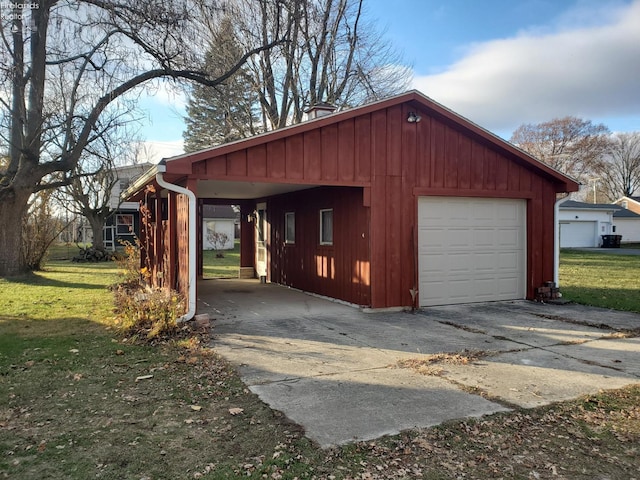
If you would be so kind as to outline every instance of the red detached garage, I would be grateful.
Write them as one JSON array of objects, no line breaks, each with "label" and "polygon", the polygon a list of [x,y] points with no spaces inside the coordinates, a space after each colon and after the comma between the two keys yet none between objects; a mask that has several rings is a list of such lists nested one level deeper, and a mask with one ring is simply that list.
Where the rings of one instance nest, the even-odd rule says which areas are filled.
[{"label": "red detached garage", "polygon": [[130,191],[130,197],[142,201],[150,210],[143,257],[154,284],[183,291],[195,299],[196,273],[202,272],[201,237],[201,206],[206,203],[233,204],[241,206],[241,271],[270,281],[372,308],[421,306],[536,297],[535,289],[554,279],[554,208],[557,194],[578,190],[576,182],[418,92],[414,91],[361,107],[327,115],[280,130],[166,160],[151,170]]}]

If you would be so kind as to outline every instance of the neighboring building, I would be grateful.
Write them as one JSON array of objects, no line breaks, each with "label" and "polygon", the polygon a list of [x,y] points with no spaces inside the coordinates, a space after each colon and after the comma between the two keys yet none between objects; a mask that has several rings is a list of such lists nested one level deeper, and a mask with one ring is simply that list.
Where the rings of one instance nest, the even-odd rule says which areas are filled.
[{"label": "neighboring building", "polygon": [[614,222],[613,233],[622,236],[621,243],[635,243],[640,242],[640,214],[630,210],[620,207],[614,212],[613,216]]},{"label": "neighboring building", "polygon": [[[155,210],[166,208],[170,235],[141,239],[156,248],[148,266],[153,284],[178,289],[195,301],[195,271],[202,273],[201,248],[190,248],[189,229],[203,227],[194,199],[237,204],[241,210],[241,267],[250,268],[266,280],[372,308],[425,306],[484,301],[535,298],[536,289],[554,280],[554,210],[557,194],[578,191],[578,183],[418,92],[413,91],[378,102],[332,114],[247,139],[164,160],[145,175],[129,191],[131,201],[143,199],[146,185],[155,185],[156,195],[145,199]],[[158,186],[157,174],[167,189]],[[202,232],[194,236],[201,242]],[[168,187],[166,181],[180,187]]]},{"label": "neighboring building", "polygon": [[122,245],[123,242],[128,242],[133,244],[140,231],[139,202],[121,201],[121,194],[128,189],[130,185],[152,167],[152,163],[143,163],[134,165],[119,167],[115,169],[118,180],[111,192],[109,206],[115,212],[107,220],[103,232],[104,245],[106,249],[114,250]]},{"label": "neighboring building", "polygon": [[593,247],[599,247],[602,243],[602,235],[612,234],[614,222],[613,219],[614,213],[619,207],[609,204],[593,204],[568,200],[560,205],[560,213],[558,218],[560,226],[560,248]]},{"label": "neighboring building", "polygon": [[598,247],[602,245],[602,235],[621,235],[621,243],[640,242],[640,215],[617,204],[594,204],[572,201],[567,201],[561,204],[559,217],[560,231],[560,244],[561,248],[592,247]]},{"label": "neighboring building", "polygon": [[[216,249],[219,250],[228,250],[234,248],[236,219],[238,215],[231,205],[205,205],[203,207],[203,225],[202,229],[203,233],[203,249],[208,250]],[[224,235],[226,238],[225,244],[214,245],[214,234]]]},{"label": "neighboring building", "polygon": [[616,204],[637,214],[640,214],[640,196],[632,196],[630,197],[623,197],[614,202]]}]

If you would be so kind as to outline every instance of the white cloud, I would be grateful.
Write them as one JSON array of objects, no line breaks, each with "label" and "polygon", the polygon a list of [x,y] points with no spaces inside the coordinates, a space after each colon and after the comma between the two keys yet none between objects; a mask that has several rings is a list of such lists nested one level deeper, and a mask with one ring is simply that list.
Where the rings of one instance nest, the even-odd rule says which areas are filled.
[{"label": "white cloud", "polygon": [[[594,7],[589,18],[584,4],[580,4],[580,9],[566,14],[556,22],[556,31],[525,31],[512,38],[490,41],[469,46],[465,56],[442,73],[414,78],[414,86],[437,101],[490,130],[512,130],[522,123],[547,121],[555,117],[574,115],[593,120],[637,115],[640,110],[640,92],[638,81],[640,75],[640,0],[635,0],[632,4],[602,13],[601,7]],[[580,27],[567,28],[570,18],[581,19]]]}]

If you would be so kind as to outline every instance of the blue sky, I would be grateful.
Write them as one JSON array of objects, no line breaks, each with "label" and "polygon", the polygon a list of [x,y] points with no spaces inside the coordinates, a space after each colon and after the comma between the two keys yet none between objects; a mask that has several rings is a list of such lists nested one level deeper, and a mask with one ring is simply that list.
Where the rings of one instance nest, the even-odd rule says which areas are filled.
[{"label": "blue sky", "polygon": [[[386,38],[404,54],[405,59],[414,69],[413,87],[453,110],[506,139],[521,123],[536,123],[569,115],[573,115],[607,125],[612,131],[640,131],[640,0],[365,0],[368,17],[386,31]],[[142,133],[148,142],[155,159],[180,153],[183,127],[184,99],[161,88],[154,95],[144,100],[142,105],[148,119]]]}]

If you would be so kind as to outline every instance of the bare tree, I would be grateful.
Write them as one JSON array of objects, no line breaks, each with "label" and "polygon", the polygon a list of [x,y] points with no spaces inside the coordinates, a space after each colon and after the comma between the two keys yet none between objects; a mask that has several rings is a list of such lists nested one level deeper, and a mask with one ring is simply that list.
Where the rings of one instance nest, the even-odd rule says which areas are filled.
[{"label": "bare tree", "polygon": [[[124,127],[107,132],[101,137],[99,142],[94,142],[85,150],[72,175],[69,183],[56,191],[56,197],[61,205],[70,213],[84,217],[90,225],[93,239],[92,243],[94,248],[98,250],[104,250],[103,231],[107,221],[119,207],[121,200],[118,195],[121,190],[120,186],[121,182],[127,182],[130,178],[123,176],[127,166],[135,168],[140,156],[140,144],[136,142],[132,132]],[[141,175],[150,164],[145,164],[137,168],[138,172],[136,176]]]},{"label": "bare tree", "polygon": [[608,149],[608,136],[609,130],[604,124],[594,124],[589,120],[585,120],[575,117],[569,116],[537,124],[523,124],[514,131],[510,141],[548,165],[585,183],[590,175],[596,171],[603,154]]},{"label": "bare tree", "polygon": [[0,74],[1,86],[0,138],[8,147],[8,164],[0,169],[0,276],[14,275],[25,270],[26,266],[20,254],[21,229],[14,226],[23,224],[31,194],[70,183],[73,173],[85,150],[96,142],[117,117],[118,104],[154,79],[163,78],[193,81],[215,86],[232,76],[251,56],[278,45],[282,40],[281,30],[273,32],[270,42],[245,46],[245,53],[225,72],[214,78],[192,66],[203,64],[194,46],[203,44],[202,30],[193,17],[195,0],[141,0],[134,2],[122,0],[37,0],[29,4],[14,2],[3,4],[1,28]]},{"label": "bare tree", "polygon": [[51,190],[43,190],[31,196],[28,208],[28,214],[23,218],[22,229],[23,241],[20,247],[20,253],[22,260],[30,270],[41,270],[49,248],[66,226],[64,222],[57,216]]},{"label": "bare tree", "polygon": [[632,132],[630,133],[617,133],[611,136],[609,149],[603,157],[601,162],[597,169],[597,173],[600,178],[607,195],[610,201],[614,201],[623,196],[633,196],[636,192],[640,191],[640,132]]},{"label": "bare tree", "polygon": [[264,128],[268,131],[301,121],[305,108],[326,101],[340,107],[350,107],[407,90],[411,80],[410,70],[404,63],[400,55],[384,38],[374,25],[366,21],[363,11],[363,0],[283,0],[286,7],[276,13],[272,4],[265,0],[258,0],[251,2],[242,2],[238,9],[242,24],[241,37],[245,44],[274,42],[273,33],[281,25],[286,25],[290,37],[277,48],[263,51],[250,59],[249,66],[260,103]]}]

